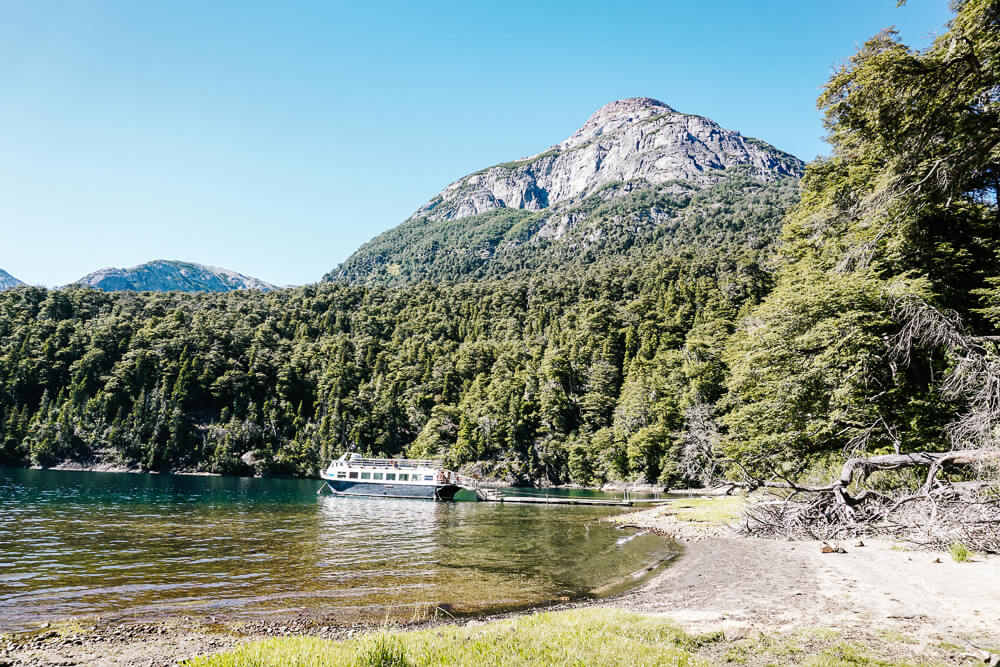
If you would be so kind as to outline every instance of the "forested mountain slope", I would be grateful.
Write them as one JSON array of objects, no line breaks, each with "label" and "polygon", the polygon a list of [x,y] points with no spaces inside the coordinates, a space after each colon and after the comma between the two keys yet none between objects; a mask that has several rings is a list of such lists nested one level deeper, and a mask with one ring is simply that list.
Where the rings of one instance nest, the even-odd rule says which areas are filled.
[{"label": "forested mountain slope", "polygon": [[484,460],[488,469],[511,479],[591,482],[624,478],[676,479],[679,448],[686,421],[698,419],[698,407],[719,397],[725,372],[720,352],[738,314],[768,291],[769,278],[758,262],[760,252],[726,245],[714,250],[687,249],[638,266],[600,266],[587,273],[553,272],[530,278],[443,285],[425,283],[406,289],[328,284],[266,293],[188,294],[108,294],[81,287],[52,291],[27,286],[0,296],[0,460],[50,465],[66,459],[91,460],[94,456],[153,469],[194,468],[219,472],[311,474],[331,456],[350,448],[381,455],[441,456],[453,466]]},{"label": "forested mountain slope", "polygon": [[[611,479],[680,481],[684,438],[710,432],[727,371],[720,355],[738,319],[771,289],[769,262],[785,210],[796,200],[801,162],[764,144],[644,98],[614,103],[601,110],[573,137],[536,159],[486,170],[440,198],[440,202],[357,252],[331,283],[266,293],[243,291],[220,294],[104,293],[78,286],[54,291],[24,287],[0,296],[0,462],[50,465],[67,459],[116,461],[149,469],[200,469],[226,473],[313,474],[330,457],[351,449],[378,455],[432,456],[516,481],[596,483]],[[484,188],[499,193],[500,173],[526,178],[546,192],[544,206],[498,199],[479,202]]]},{"label": "forested mountain slope", "polygon": [[741,230],[742,218],[771,215],[778,220],[793,197],[804,166],[799,160],[763,142],[723,128],[707,118],[679,113],[661,102],[646,97],[615,101],[600,109],[572,137],[533,157],[489,167],[454,182],[399,226],[365,244],[325,279],[358,282],[402,283],[420,281],[474,279],[573,264],[582,267],[597,260],[692,241],[715,243],[738,238],[761,247],[772,237],[753,237]]},{"label": "forested mountain slope", "polygon": [[765,184],[753,178],[746,169],[734,168],[716,183],[701,189],[682,183],[645,187],[622,195],[609,188],[554,216],[548,212],[502,209],[455,220],[410,220],[369,242],[325,279],[362,284],[404,284],[422,281],[454,281],[509,277],[558,269],[587,270],[589,266],[602,261],[629,263],[670,252],[693,243],[715,248],[731,243],[759,249],[774,243],[786,209],[798,199],[798,180],[786,176]]}]

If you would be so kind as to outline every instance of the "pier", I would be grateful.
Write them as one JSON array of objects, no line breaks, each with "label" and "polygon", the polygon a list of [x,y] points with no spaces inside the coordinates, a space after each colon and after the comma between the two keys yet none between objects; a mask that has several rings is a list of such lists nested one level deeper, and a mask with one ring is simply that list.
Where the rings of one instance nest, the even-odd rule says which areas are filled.
[{"label": "pier", "polygon": [[509,495],[498,489],[483,487],[475,488],[477,500],[485,502],[532,504],[592,505],[597,506],[630,506],[666,502],[669,498],[631,498],[627,492],[620,498],[587,498],[560,496],[552,496],[545,494],[525,495],[527,494]]}]

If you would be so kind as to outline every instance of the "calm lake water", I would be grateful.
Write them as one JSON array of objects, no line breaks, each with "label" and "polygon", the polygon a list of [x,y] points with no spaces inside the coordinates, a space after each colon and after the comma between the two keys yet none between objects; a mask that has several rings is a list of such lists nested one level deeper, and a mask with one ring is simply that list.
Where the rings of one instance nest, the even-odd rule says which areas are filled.
[{"label": "calm lake water", "polygon": [[0,468],[0,630],[22,630],[39,621],[80,616],[110,620],[153,620],[174,614],[251,620],[291,614],[320,614],[330,622],[424,617],[436,607],[467,613],[586,595],[667,556],[675,547],[656,536],[619,531],[596,519],[622,510],[613,507],[525,506],[469,502],[439,503],[417,500],[355,499],[316,495],[320,481],[29,470]]}]

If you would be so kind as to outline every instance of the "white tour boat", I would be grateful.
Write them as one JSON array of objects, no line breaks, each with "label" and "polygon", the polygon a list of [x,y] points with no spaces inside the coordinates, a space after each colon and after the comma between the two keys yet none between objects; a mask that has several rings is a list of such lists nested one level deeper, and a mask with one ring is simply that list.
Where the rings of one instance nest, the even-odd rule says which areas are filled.
[{"label": "white tour boat", "polygon": [[452,500],[457,492],[463,488],[475,490],[475,481],[444,468],[441,462],[432,460],[412,459],[383,459],[363,458],[359,453],[343,454],[320,474],[331,490],[337,495],[346,495],[443,500]]}]

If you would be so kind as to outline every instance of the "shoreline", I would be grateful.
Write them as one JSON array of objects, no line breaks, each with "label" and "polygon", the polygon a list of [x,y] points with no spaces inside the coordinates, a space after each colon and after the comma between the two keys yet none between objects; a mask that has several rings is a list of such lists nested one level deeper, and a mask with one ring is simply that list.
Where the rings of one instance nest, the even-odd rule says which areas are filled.
[{"label": "shoreline", "polygon": [[34,470],[111,473],[118,474],[140,474],[163,475],[194,476],[206,476],[223,477],[223,475],[204,471],[174,470],[165,471],[145,470],[138,468],[132,468],[118,464],[108,463],[97,463],[87,464],[76,462],[65,462],[52,466],[40,466],[36,465],[22,466],[5,466],[7,467]]},{"label": "shoreline", "polygon": [[[663,506],[608,516],[614,523],[671,537],[683,546],[683,553],[625,592],[567,601],[560,599],[513,608],[453,615],[445,610],[435,617],[409,621],[340,623],[321,615],[274,617],[264,622],[219,618],[170,617],[154,623],[63,621],[14,635],[0,635],[0,664],[20,667],[55,664],[120,665],[173,665],[196,656],[216,653],[266,639],[305,636],[343,642],[386,628],[402,634],[444,626],[475,628],[545,612],[574,614],[574,610],[601,608],[642,614],[674,622],[682,631],[703,637],[717,637],[706,650],[711,661],[723,658],[722,650],[750,652],[750,659],[759,646],[795,642],[823,646],[833,638],[877,651],[891,646],[890,658],[946,664],[966,663],[982,649],[1000,649],[1000,556],[977,556],[967,563],[953,562],[946,554],[912,550],[886,541],[845,541],[843,553],[823,553],[821,542],[760,539],[738,536],[724,523],[678,519],[680,509],[664,510]],[[695,501],[679,499],[676,506],[691,506]]]},{"label": "shoreline", "polygon": [[21,637],[0,636],[0,663],[17,667],[54,664],[121,665],[173,665],[196,656],[215,653],[260,640],[304,636],[333,641],[351,640],[381,629],[404,633],[448,626],[473,628],[542,613],[602,608],[649,615],[675,623],[685,632],[700,636],[718,636],[716,648],[757,642],[835,634],[844,641],[876,646],[893,643],[899,657],[955,664],[979,649],[1000,647],[1000,557],[982,555],[969,563],[948,562],[933,552],[904,550],[887,542],[871,542],[862,547],[846,545],[846,554],[821,552],[819,542],[768,540],[731,536],[705,538],[685,544],[683,555],[634,588],[605,597],[534,604],[515,609],[390,623],[363,622],[338,624],[320,616],[302,616],[250,622],[216,620],[208,623],[191,617],[169,618],[157,623],[90,625],[71,621],[56,623]]},{"label": "shoreline", "polygon": [[77,619],[40,622],[37,629],[11,633],[0,632],[0,667],[31,667],[47,665],[131,665],[135,664],[172,666],[191,658],[230,649],[250,642],[286,637],[305,636],[336,641],[343,641],[388,628],[394,631],[417,631],[443,626],[475,626],[543,612],[555,612],[599,606],[600,602],[617,598],[628,593],[617,593],[604,598],[586,597],[568,601],[560,599],[503,609],[454,614],[442,609],[441,616],[417,620],[337,622],[319,615],[276,616],[273,620],[259,621],[233,619],[208,621],[194,617],[168,617],[156,622],[124,622]]},{"label": "shoreline", "polygon": [[[288,479],[321,480],[321,476],[261,475],[230,475],[198,470],[175,469],[167,470],[144,470],[138,467],[132,467],[113,462],[101,461],[84,462],[67,460],[52,466],[0,464],[0,468],[84,472],[193,476],[227,477],[245,479]],[[519,486],[500,479],[483,478],[479,480],[481,486],[500,488],[519,488],[593,491],[614,494],[627,490],[633,493],[648,494],[663,494],[673,496],[700,496],[713,495],[717,493],[712,489],[681,489],[671,490],[655,485],[638,485],[622,482],[612,481],[599,486],[585,486],[571,483],[555,485],[540,483],[537,480],[528,486]]]},{"label": "shoreline", "polygon": [[639,613],[670,620],[686,632],[702,636],[719,635],[724,643],[759,641],[760,637],[778,638],[835,632],[847,641],[876,645],[889,641],[901,643],[899,650],[952,665],[977,648],[1000,646],[1000,556],[980,556],[968,563],[956,563],[930,551],[907,551],[887,542],[871,542],[862,547],[846,544],[846,554],[820,552],[820,542],[765,540],[735,536],[705,536],[685,543],[684,553],[634,588],[605,597],[534,604],[514,609],[391,623],[362,622],[339,624],[317,615],[244,622],[215,619],[210,623],[191,617],[169,618],[157,623],[114,623],[92,625],[72,621],[55,623],[20,636],[0,636],[0,665],[92,664],[97,665],[172,665],[196,656],[215,653],[265,639],[301,636],[337,641],[349,640],[386,628],[403,633],[445,626],[481,626],[540,613],[602,608]]}]

